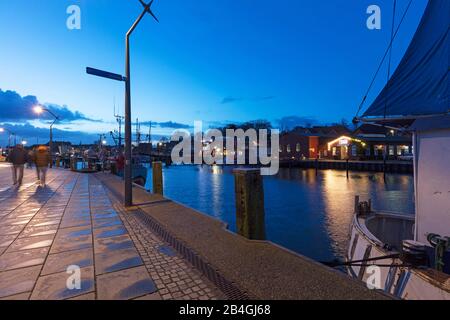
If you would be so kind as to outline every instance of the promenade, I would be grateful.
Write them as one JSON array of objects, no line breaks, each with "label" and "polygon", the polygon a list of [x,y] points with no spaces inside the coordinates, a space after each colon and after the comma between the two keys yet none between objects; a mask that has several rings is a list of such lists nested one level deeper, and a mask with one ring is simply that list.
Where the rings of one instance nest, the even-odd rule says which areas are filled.
[{"label": "promenade", "polygon": [[[213,299],[224,298],[221,292],[156,236],[125,213],[123,207],[112,203],[104,188],[94,176],[75,173],[65,170],[54,169],[49,171],[47,188],[38,188],[35,182],[35,171],[26,168],[24,182],[21,188],[12,187],[10,168],[5,164],[0,164],[0,299],[38,299],[80,299],[84,300],[103,299],[147,299],[152,300],[169,299]],[[81,289],[69,289],[66,284],[71,274],[67,273],[67,268],[72,265],[81,267]]]},{"label": "promenade", "polygon": [[[250,241],[228,231],[223,223],[179,204],[136,187],[134,191],[134,207],[125,209],[122,205],[123,195],[123,183],[119,178],[106,173],[82,174],[60,169],[49,169],[47,188],[37,188],[34,170],[26,169],[24,184],[19,188],[11,186],[10,168],[5,164],[0,164],[0,299],[143,299],[156,300],[187,299],[191,300],[228,299],[387,299],[386,295],[366,288],[363,284],[343,274],[266,241]],[[81,289],[69,289],[66,282],[72,274],[66,272],[69,266],[79,266],[81,271]]]}]

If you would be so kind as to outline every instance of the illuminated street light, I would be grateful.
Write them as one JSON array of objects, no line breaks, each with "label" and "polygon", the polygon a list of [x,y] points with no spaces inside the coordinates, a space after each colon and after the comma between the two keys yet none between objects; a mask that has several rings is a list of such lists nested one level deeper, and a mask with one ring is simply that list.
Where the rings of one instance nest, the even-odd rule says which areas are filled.
[{"label": "illuminated street light", "polygon": [[20,143],[24,146],[27,145],[28,142],[24,140]]},{"label": "illuminated street light", "polygon": [[[7,133],[8,131],[8,146],[6,147],[10,148],[11,146],[11,136],[14,136],[15,140],[16,141],[16,134],[12,132],[8,129],[4,128],[0,128],[0,133],[2,133],[6,131]],[[15,141],[15,145],[16,143]]]},{"label": "illuminated street light", "polygon": [[42,114],[44,110],[41,106],[35,106],[33,109],[35,113],[40,114]]},{"label": "illuminated street light", "polygon": [[[53,127],[55,123],[59,120],[59,117],[56,115],[50,110],[39,105],[36,105],[33,109],[35,113],[39,115],[43,113],[44,111],[47,112],[55,118],[53,122],[51,123],[50,128],[50,140],[49,142],[50,156],[52,156],[53,136]],[[53,157],[52,160],[50,162],[50,168],[52,168],[53,164]]]}]

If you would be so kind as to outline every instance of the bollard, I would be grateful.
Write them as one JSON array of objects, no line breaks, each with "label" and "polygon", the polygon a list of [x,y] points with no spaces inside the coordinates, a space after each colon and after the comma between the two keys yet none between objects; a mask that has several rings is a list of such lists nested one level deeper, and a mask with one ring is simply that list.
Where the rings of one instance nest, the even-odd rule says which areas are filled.
[{"label": "bollard", "polygon": [[354,213],[357,214],[359,209],[360,200],[360,196],[358,194],[356,197],[355,195],[354,206]]},{"label": "bollard", "polygon": [[315,161],[315,171],[316,169],[315,173],[316,171],[316,176],[318,176],[319,165],[319,161],[318,157]]},{"label": "bollard", "polygon": [[153,193],[156,194],[163,195],[163,181],[162,166],[162,162],[154,162],[152,163],[152,167],[153,173],[152,171],[153,189]]},{"label": "bollard", "polygon": [[348,180],[349,178],[349,159],[346,159],[346,176]]},{"label": "bollard", "polygon": [[263,180],[259,169],[235,169],[233,172],[235,176],[236,215],[237,231],[240,235],[252,240],[265,240],[265,221],[264,198]]}]

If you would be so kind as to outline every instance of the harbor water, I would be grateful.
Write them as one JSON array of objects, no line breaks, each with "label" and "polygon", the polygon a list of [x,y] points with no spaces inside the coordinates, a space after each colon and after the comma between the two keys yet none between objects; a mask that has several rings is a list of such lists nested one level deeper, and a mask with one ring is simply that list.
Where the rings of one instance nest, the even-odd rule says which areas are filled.
[{"label": "harbor water", "polygon": [[[329,170],[319,171],[317,175],[315,169],[280,169],[279,175],[271,177],[264,177],[266,227],[267,239],[289,249],[318,261],[327,261],[343,258],[347,247],[348,235],[353,213],[355,195],[359,195],[364,199],[372,199],[374,209],[413,214],[414,210],[413,197],[413,176],[405,174],[388,174],[385,181],[382,173],[351,172],[348,180],[345,171]],[[227,223],[230,230],[236,231],[234,183],[233,168],[214,166],[172,166],[163,169],[165,196],[169,198]],[[151,191],[152,185],[151,170],[150,169],[146,187]]]}]

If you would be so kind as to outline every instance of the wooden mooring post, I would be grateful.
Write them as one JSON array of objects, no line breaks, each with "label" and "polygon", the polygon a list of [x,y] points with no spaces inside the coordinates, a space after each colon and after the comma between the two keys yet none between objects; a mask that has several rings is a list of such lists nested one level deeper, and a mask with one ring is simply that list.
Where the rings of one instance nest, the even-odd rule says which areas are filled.
[{"label": "wooden mooring post", "polygon": [[264,198],[263,179],[259,169],[236,169],[233,171],[235,178],[236,217],[237,229],[237,233],[251,240],[266,240],[265,227],[265,219]]},{"label": "wooden mooring post", "polygon": [[153,162],[152,165],[152,173],[153,189],[153,193],[156,194],[163,195],[163,179],[162,166],[162,162],[158,161],[159,162]]},{"label": "wooden mooring post", "polygon": [[346,159],[346,176],[348,180],[349,178],[349,159]]}]

